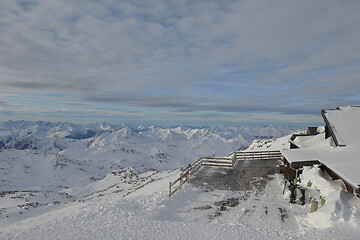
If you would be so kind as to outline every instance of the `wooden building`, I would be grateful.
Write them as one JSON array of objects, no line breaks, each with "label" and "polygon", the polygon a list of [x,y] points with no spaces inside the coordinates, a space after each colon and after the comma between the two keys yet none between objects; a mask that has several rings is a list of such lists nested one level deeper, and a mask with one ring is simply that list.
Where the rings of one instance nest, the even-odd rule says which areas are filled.
[{"label": "wooden building", "polygon": [[283,160],[283,165],[280,166],[280,169],[286,179],[292,181],[300,175],[304,166],[311,166],[317,164],[334,179],[341,179],[346,186],[348,192],[355,194],[360,197],[360,118],[360,106],[348,106],[344,107],[339,107],[335,109],[325,109],[321,110],[321,114],[324,120],[325,127],[309,127],[306,134],[293,134],[289,140],[290,146],[290,150],[282,150]]}]

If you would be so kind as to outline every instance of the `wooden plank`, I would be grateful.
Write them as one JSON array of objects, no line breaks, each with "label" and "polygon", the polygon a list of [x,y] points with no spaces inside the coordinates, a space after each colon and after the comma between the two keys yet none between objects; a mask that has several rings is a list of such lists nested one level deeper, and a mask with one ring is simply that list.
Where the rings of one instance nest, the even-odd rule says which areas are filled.
[{"label": "wooden plank", "polygon": [[265,154],[267,155],[263,154],[250,154],[252,155],[246,154],[247,155],[241,154],[243,155],[236,155],[236,158],[243,157],[261,157],[265,158],[268,157],[275,156],[279,157],[283,155],[279,154]]},{"label": "wooden plank", "polygon": [[181,180],[180,179],[179,177],[178,179],[176,179],[173,183],[172,181],[172,185],[174,185]]},{"label": "wooden plank", "polygon": [[207,158],[202,158],[202,160],[230,160],[228,161],[232,160],[232,158],[222,157],[205,157]]},{"label": "wooden plank", "polygon": [[206,160],[208,161],[203,161],[206,162],[221,163],[231,163],[234,161],[230,160]]},{"label": "wooden plank", "polygon": [[276,157],[280,157],[280,159],[282,155],[237,155],[236,158],[263,158]]},{"label": "wooden plank", "polygon": [[172,195],[176,194],[174,193],[176,192],[180,189],[182,188],[178,187],[176,188],[172,191]]},{"label": "wooden plank", "polygon": [[244,158],[236,159],[237,161],[241,161],[250,160],[248,161],[255,160],[265,160],[263,161],[272,160],[281,160],[281,157],[274,157],[272,158]]},{"label": "wooden plank", "polygon": [[250,155],[236,155],[236,157],[269,157],[273,156],[280,157],[283,155],[279,154],[265,154],[267,155],[263,154],[252,154]]},{"label": "wooden plank", "polygon": [[274,155],[278,156],[283,154],[277,153],[265,153],[267,154],[261,153],[253,153],[249,154],[236,154],[236,156],[269,156]]},{"label": "wooden plank", "polygon": [[210,163],[203,163],[203,165],[208,166],[212,166],[227,167],[233,167],[233,165],[231,164],[224,164]]},{"label": "wooden plank", "polygon": [[169,196],[170,198],[172,194],[171,190],[171,187],[172,183],[170,181],[169,186]]},{"label": "wooden plank", "polygon": [[312,166],[316,164],[320,164],[321,163],[317,160],[312,160],[308,161],[303,161],[293,162],[289,165],[293,168],[300,168],[304,166]]},{"label": "wooden plank", "polygon": [[238,154],[246,154],[261,153],[259,154],[266,153],[280,153],[280,152],[279,150],[275,150],[273,151],[239,151],[235,153]]}]

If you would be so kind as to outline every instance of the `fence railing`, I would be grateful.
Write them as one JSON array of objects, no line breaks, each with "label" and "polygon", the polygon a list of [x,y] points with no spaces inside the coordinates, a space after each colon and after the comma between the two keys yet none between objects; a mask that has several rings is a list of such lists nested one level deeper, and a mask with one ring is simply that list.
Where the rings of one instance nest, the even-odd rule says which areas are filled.
[{"label": "fence railing", "polygon": [[194,174],[197,171],[204,165],[208,166],[229,167],[233,167],[234,163],[234,159],[229,157],[203,157],[199,159],[196,162],[191,165],[190,165],[180,173],[180,177],[173,182],[169,182],[169,196],[171,197],[176,191],[180,190],[183,184],[190,181],[190,176]]},{"label": "fence railing", "polygon": [[238,160],[281,160],[282,155],[280,151],[253,151],[249,152],[243,151],[238,151],[234,153],[235,155],[235,159]]},{"label": "fence railing", "polygon": [[199,159],[191,165],[190,165],[185,169],[181,172],[179,178],[174,181],[169,183],[169,195],[170,197],[177,191],[181,189],[182,185],[186,182],[190,182],[190,176],[192,175],[202,167],[200,166],[206,166],[229,167],[233,167],[236,161],[247,160],[281,160],[282,154],[278,151],[253,151],[249,152],[245,151],[235,151],[230,153],[227,157],[203,157]]}]

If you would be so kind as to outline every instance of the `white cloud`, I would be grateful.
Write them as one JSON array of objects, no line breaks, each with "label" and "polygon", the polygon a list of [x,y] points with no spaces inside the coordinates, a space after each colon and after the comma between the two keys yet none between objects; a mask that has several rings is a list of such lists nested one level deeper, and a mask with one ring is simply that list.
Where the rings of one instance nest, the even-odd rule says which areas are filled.
[{"label": "white cloud", "polygon": [[[1,1],[0,6],[0,84],[3,92],[19,94],[30,90],[39,93],[65,93],[71,96],[70,102],[129,104],[133,107],[154,107],[191,112],[201,110],[238,112],[251,111],[312,113],[323,107],[332,107],[336,104],[352,103],[359,104],[359,93],[360,29],[359,1],[324,0],[320,1],[287,1],[283,0],[267,1],[166,1],[162,0],[146,1],[73,1],[37,0],[23,4],[19,1]],[[216,88],[213,82],[227,86],[230,90]],[[0,104],[11,104],[8,100],[0,97]],[[228,95],[238,88],[240,93]]]}]

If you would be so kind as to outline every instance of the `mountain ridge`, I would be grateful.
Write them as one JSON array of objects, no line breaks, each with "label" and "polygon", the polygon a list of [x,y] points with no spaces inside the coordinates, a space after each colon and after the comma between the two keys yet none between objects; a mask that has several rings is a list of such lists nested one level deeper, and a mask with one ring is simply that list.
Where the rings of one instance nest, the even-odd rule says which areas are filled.
[{"label": "mountain ridge", "polygon": [[68,187],[78,187],[87,185],[95,179],[103,179],[110,171],[132,167],[135,172],[141,173],[151,169],[161,171],[172,169],[184,168],[201,157],[208,156],[224,156],[233,151],[244,149],[258,138],[278,137],[295,131],[295,129],[287,127],[261,126],[225,127],[219,126],[206,128],[140,126],[136,128],[125,124],[96,123],[85,125],[57,122],[33,121],[8,121],[0,123],[0,159],[1,165],[0,172],[1,178],[0,191],[33,189],[40,188],[56,192]]},{"label": "mountain ridge", "polygon": [[120,124],[112,124],[104,122],[99,122],[88,124],[74,124],[67,122],[31,121],[22,120],[16,121],[11,121],[0,122],[0,148],[16,148],[20,150],[28,149],[32,147],[28,144],[22,145],[14,145],[14,140],[21,140],[32,141],[43,138],[52,138],[85,139],[89,139],[97,135],[105,133],[112,133],[117,132],[122,134],[125,139],[139,135],[155,135],[163,141],[176,138],[189,139],[195,139],[199,137],[212,136],[222,138],[227,141],[238,141],[242,140],[242,144],[250,144],[246,141],[250,139],[252,140],[259,138],[279,137],[299,129],[291,127],[278,127],[271,125],[255,125],[236,127],[230,127],[216,126],[208,128],[206,127],[197,128],[193,127],[158,127],[153,125],[133,127],[124,123]]}]

